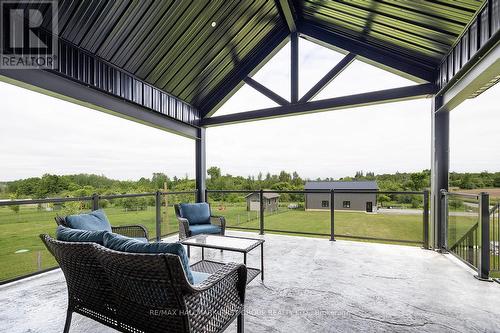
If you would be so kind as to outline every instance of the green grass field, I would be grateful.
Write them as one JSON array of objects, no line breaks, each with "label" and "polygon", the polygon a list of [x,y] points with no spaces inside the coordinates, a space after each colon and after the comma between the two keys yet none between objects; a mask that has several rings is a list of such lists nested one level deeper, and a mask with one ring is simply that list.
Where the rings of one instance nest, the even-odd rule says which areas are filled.
[{"label": "green grass field", "polygon": [[[0,212],[0,281],[31,273],[41,269],[52,267],[56,264],[54,259],[46,250],[38,235],[42,233],[48,233],[54,236],[56,225],[53,217],[59,212],[39,210],[35,207],[22,207],[17,214],[7,207],[1,207]],[[422,240],[422,215],[370,214],[362,212],[335,212],[335,234],[356,237],[370,237],[410,241],[417,246]],[[266,214],[265,219],[265,229],[310,233],[330,234],[330,215],[328,211],[314,211],[292,210],[283,207],[278,213]],[[146,226],[152,239],[155,235],[155,207],[150,207],[142,211],[126,211],[120,207],[109,207],[104,209],[113,225],[142,224]],[[212,203],[213,214],[225,216],[228,226],[238,228],[259,228],[258,212],[248,212],[244,204],[235,204],[231,205]],[[169,206],[167,216],[167,222],[162,223],[162,234],[177,232],[178,226],[173,209]],[[455,224],[455,238],[466,230],[474,223],[473,219],[467,218],[460,218],[460,222]],[[22,253],[15,253],[20,250],[29,250]],[[164,207],[161,214],[165,214]]]}]

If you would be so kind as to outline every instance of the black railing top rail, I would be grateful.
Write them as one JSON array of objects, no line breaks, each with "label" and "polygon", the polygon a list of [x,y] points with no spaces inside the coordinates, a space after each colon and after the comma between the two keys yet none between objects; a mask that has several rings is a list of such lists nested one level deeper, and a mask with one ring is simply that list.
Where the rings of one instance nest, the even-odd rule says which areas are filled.
[{"label": "black railing top rail", "polygon": [[55,198],[33,199],[7,200],[9,201],[0,201],[0,207],[3,206],[20,205],[27,204],[31,204],[54,203],[60,203],[80,201],[89,201],[93,199],[93,197],[91,196],[85,196],[83,197],[75,197]]},{"label": "black railing top rail", "polygon": [[128,194],[119,194],[103,195],[99,195],[98,198],[101,199],[114,199],[125,198],[142,197],[149,196],[153,196],[157,193],[152,192],[150,193],[146,193]]},{"label": "black railing top rail", "polygon": [[458,192],[449,192],[445,190],[442,190],[441,193],[446,196],[450,196],[468,198],[475,199],[479,200],[479,194],[466,193]]},{"label": "black railing top rail", "polygon": [[291,194],[330,193],[332,192],[341,194],[346,193],[356,193],[379,194],[406,195],[423,195],[426,191],[388,191],[368,190],[207,190],[208,193],[259,193],[262,191],[262,193],[276,193]]},{"label": "black railing top rail", "polygon": [[[109,199],[130,198],[137,197],[154,196],[158,192],[148,192],[146,193],[118,194],[102,195],[95,194],[91,196],[71,197],[46,198],[38,199],[28,199],[10,200],[0,201],[0,207],[4,206],[23,205],[32,204],[55,203],[60,203],[82,201],[91,201],[95,199]],[[161,195],[173,195],[188,194],[192,194],[196,193],[196,190],[189,191],[160,192]]]},{"label": "black railing top rail", "polygon": [[185,191],[181,191],[165,192],[160,192],[161,195],[173,195],[190,194],[194,194],[198,191],[196,190],[189,190]]}]

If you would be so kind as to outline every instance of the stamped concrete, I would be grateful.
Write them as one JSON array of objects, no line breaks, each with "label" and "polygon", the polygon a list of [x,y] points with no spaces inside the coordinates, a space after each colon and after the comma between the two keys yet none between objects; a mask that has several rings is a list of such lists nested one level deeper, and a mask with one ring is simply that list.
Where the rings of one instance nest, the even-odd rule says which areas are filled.
[{"label": "stamped concrete", "polygon": [[[277,235],[265,235],[265,282],[261,283],[258,277],[247,287],[246,314],[245,318],[246,332],[496,332],[500,332],[500,284],[479,281],[473,278],[471,271],[451,257],[413,247],[344,241],[330,242],[328,240]],[[63,275],[59,270],[8,285],[0,287],[0,332],[61,332],[64,322],[66,302],[66,289]],[[74,315],[71,332],[116,332],[111,329],[79,315]],[[206,257],[218,260],[242,262],[242,254],[206,250]],[[248,256],[248,265],[259,267],[260,251],[254,250]],[[192,251],[192,260],[198,260],[201,254],[197,248]],[[254,234],[231,232],[235,234],[258,237]],[[235,332],[237,328],[233,325],[226,331]]]}]

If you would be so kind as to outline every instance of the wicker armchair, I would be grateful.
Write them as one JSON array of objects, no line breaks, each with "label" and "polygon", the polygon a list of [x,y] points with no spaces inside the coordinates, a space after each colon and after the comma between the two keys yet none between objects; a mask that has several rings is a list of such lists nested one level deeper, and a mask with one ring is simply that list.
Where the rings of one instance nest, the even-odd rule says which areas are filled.
[{"label": "wicker armchair", "polygon": [[117,252],[94,243],[81,243],[57,241],[46,235],[39,236],[58,262],[65,276],[68,288],[68,306],[64,333],[69,332],[73,311],[122,332],[136,333],[195,332],[223,332],[236,318],[238,333],[244,332],[243,316],[247,271],[244,265],[231,263],[225,265],[199,285],[192,285],[188,282],[178,256],[169,254],[144,254]]},{"label": "wicker armchair", "polygon": [[[188,219],[182,217],[179,206],[180,205],[176,204],[174,206],[176,216],[179,223],[179,239],[181,240],[192,236]],[[218,216],[210,215],[210,222],[212,225],[216,225],[220,227],[220,232],[219,234],[223,236],[225,234],[226,222],[224,216]]]},{"label": "wicker armchair", "polygon": [[[141,225],[126,225],[122,226],[112,226],[112,232],[125,236],[135,238],[145,238],[149,240],[148,233],[147,229]],[[66,216],[56,216],[55,219],[57,225],[61,225],[65,227],[69,227],[66,221]]]}]

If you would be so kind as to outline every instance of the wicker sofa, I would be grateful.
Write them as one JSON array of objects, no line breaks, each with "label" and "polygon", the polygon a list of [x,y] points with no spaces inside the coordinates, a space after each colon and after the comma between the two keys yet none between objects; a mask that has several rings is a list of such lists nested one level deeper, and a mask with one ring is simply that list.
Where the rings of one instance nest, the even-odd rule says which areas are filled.
[{"label": "wicker sofa", "polygon": [[150,332],[222,332],[237,318],[237,332],[244,332],[243,314],[247,273],[245,265],[227,264],[198,285],[192,285],[188,282],[179,257],[171,254],[144,254],[120,252],[108,249],[96,243],[84,242],[66,242],[56,240],[45,234],[40,237],[48,249],[55,257],[65,276],[68,289],[68,305],[64,333],[69,332],[73,312],[93,319],[121,332],[145,333]]},{"label": "wicker sofa", "polygon": [[[126,225],[122,226],[111,226],[112,232],[126,236],[134,238],[139,238],[149,240],[148,231],[144,226],[140,225]],[[66,216],[56,216],[55,219],[57,225],[61,225],[65,227],[70,227],[66,221]]]}]

